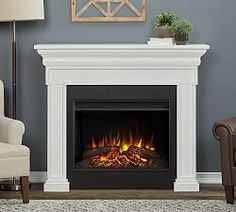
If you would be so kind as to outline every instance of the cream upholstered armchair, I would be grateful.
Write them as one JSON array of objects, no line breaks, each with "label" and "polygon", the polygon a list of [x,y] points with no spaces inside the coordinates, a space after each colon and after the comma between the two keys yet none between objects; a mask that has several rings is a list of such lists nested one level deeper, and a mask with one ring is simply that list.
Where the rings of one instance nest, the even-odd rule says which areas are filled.
[{"label": "cream upholstered armchair", "polygon": [[20,177],[21,184],[22,188],[22,196],[24,204],[29,202],[29,184],[28,180],[29,172],[29,159],[30,151],[27,147],[22,145],[22,138],[25,130],[24,125],[22,122],[16,120],[10,119],[4,116],[4,87],[2,82],[0,79],[0,178]]}]

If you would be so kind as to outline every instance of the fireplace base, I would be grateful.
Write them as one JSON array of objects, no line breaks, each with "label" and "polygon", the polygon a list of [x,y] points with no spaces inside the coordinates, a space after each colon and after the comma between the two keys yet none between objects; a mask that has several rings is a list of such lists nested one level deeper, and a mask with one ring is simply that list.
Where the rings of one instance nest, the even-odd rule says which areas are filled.
[{"label": "fireplace base", "polygon": [[[68,181],[68,180],[63,181],[51,180],[53,181],[47,180],[44,184],[44,191],[47,192],[69,192],[70,190],[70,184]],[[176,180],[174,183],[174,191],[177,192],[190,192],[188,191],[195,192],[193,191],[198,192],[199,190],[199,183],[195,180],[188,180],[190,181],[185,180],[181,182],[180,180]]]},{"label": "fireplace base", "polygon": [[199,190],[199,184],[197,180],[191,180],[193,179],[188,180],[186,179],[184,180],[176,180],[174,183],[174,191],[177,192],[190,192],[188,191],[194,192],[198,192]]},{"label": "fireplace base", "polygon": [[68,180],[58,180],[52,179],[54,180],[47,180],[44,184],[44,188],[42,189],[46,192],[69,192],[70,190],[70,182],[69,184]]}]

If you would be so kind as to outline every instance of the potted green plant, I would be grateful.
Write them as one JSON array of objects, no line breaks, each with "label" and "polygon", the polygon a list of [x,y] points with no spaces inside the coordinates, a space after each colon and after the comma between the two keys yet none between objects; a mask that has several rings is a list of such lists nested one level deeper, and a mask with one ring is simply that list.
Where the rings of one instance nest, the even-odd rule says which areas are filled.
[{"label": "potted green plant", "polygon": [[168,12],[161,12],[160,15],[159,15],[156,17],[155,28],[158,29],[159,33],[159,36],[162,38],[169,38],[173,37],[170,27],[172,24],[177,18],[175,14]]},{"label": "potted green plant", "polygon": [[189,36],[191,35],[193,28],[191,22],[188,20],[176,20],[172,23],[171,28],[171,30],[173,34],[175,42],[178,45],[186,45],[188,40],[189,40]]}]

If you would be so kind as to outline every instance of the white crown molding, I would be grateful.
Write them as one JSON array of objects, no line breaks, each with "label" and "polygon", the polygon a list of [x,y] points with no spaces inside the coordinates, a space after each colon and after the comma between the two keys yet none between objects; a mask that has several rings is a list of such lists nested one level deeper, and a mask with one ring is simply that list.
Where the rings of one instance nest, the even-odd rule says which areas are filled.
[{"label": "white crown molding", "polygon": [[112,44],[108,45],[106,44],[102,45],[94,44],[87,45],[77,44],[45,44],[43,45],[35,45],[34,47],[43,58],[43,64],[48,70],[72,70],[107,70],[133,70],[174,70],[189,70],[194,69],[201,64],[200,56],[204,55],[209,47],[208,45],[190,45],[180,46],[174,45],[160,46],[141,44],[132,45],[128,44]]}]

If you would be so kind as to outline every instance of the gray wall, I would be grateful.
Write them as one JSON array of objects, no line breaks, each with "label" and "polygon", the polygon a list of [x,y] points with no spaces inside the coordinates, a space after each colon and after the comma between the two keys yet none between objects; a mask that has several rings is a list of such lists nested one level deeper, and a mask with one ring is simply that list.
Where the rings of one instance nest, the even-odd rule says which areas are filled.
[{"label": "gray wall", "polygon": [[[72,23],[70,19],[70,0],[45,0],[46,12],[46,20],[37,22],[19,23],[17,28],[18,52],[18,116],[26,125],[26,133],[24,139],[24,143],[30,146],[32,153],[32,170],[46,170],[46,88],[44,84],[44,69],[41,63],[41,59],[37,53],[33,50],[33,45],[39,43],[64,42],[141,42],[146,42],[150,36],[155,36],[155,31],[153,27],[154,16],[162,10],[173,11],[179,16],[186,17],[192,21],[195,29],[190,41],[196,43],[206,43],[211,45],[211,49],[203,59],[203,63],[200,69],[199,76],[197,115],[198,120],[197,141],[198,171],[215,171],[219,170],[219,149],[218,144],[213,138],[211,134],[211,128],[214,121],[223,117],[228,117],[236,114],[236,100],[235,96],[236,86],[235,54],[236,44],[235,40],[236,34],[236,30],[233,23],[236,19],[236,0],[230,0],[225,1],[219,0],[148,0],[148,18],[147,23]],[[11,96],[11,59],[9,29],[9,24],[5,23],[0,25],[0,78],[4,81],[6,90],[6,113],[10,116]]]}]

